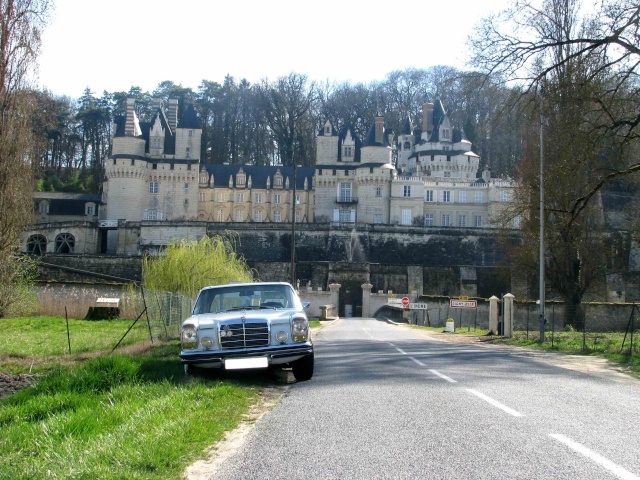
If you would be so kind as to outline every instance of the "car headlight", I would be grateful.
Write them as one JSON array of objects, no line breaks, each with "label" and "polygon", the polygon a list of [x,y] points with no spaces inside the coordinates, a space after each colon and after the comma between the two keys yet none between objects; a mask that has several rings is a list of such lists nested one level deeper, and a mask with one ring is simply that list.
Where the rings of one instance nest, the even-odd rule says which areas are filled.
[{"label": "car headlight", "polygon": [[197,343],[198,337],[196,328],[192,325],[185,325],[182,330],[181,339],[182,347],[185,349],[192,349],[197,347]]},{"label": "car headlight", "polygon": [[292,333],[293,341],[298,342],[302,342],[307,340],[309,331],[308,323],[305,318],[294,318],[292,322]]},{"label": "car headlight", "polygon": [[282,344],[286,343],[286,342],[288,339],[288,334],[286,331],[282,330],[280,331],[278,331],[276,335],[276,340]]},{"label": "car headlight", "polygon": [[208,349],[212,347],[213,343],[213,342],[212,338],[208,337],[203,337],[200,342],[201,346],[204,348]]}]

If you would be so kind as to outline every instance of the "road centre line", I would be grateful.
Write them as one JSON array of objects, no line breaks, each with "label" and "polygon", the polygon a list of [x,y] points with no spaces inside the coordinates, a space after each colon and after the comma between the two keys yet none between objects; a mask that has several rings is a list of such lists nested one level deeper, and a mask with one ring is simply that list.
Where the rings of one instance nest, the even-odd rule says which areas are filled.
[{"label": "road centre line", "polygon": [[491,398],[476,390],[467,388],[466,390],[476,396],[484,400],[494,406],[515,417],[523,417],[524,415],[517,411],[508,407],[505,405]]},{"label": "road centre line", "polygon": [[433,374],[451,383],[457,383],[457,381],[443,374],[442,374],[435,370],[431,369],[429,371]]},{"label": "road centre line", "polygon": [[640,478],[622,467],[612,462],[599,454],[561,434],[549,434],[549,436],[564,444],[574,451],[583,455],[606,469],[619,478],[625,480],[639,480]]}]

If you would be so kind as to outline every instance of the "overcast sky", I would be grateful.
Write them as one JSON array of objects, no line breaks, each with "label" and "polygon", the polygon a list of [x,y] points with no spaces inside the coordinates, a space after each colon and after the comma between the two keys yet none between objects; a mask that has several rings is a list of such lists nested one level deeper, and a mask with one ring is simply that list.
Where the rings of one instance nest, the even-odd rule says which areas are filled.
[{"label": "overcast sky", "polygon": [[39,85],[56,94],[79,98],[87,86],[99,97],[103,91],[128,91],[133,85],[152,92],[160,82],[167,80],[196,89],[202,80],[222,82],[227,74],[254,82],[264,78],[272,79],[294,72],[307,75],[312,80],[363,82],[382,80],[390,71],[444,65],[464,69],[467,58],[466,40],[481,18],[506,7],[508,0],[469,0],[447,1],[407,0],[399,3],[356,0],[324,0],[320,2],[305,0],[239,0],[213,1],[183,0],[168,3],[148,0],[112,0],[105,2],[82,0],[57,0],[52,19],[43,36],[43,51],[39,61]]}]

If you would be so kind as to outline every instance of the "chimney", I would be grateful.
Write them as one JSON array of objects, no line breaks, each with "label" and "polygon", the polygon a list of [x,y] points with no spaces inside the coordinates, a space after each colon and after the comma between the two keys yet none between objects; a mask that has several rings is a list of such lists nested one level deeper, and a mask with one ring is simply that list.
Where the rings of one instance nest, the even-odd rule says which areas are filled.
[{"label": "chimney", "polygon": [[376,117],[375,118],[375,142],[378,143],[383,144],[384,142],[384,117],[378,116]]},{"label": "chimney", "polygon": [[178,99],[170,98],[167,110],[167,118],[169,126],[172,132],[176,131],[178,120]]},{"label": "chimney", "polygon": [[433,129],[433,117],[434,103],[424,103],[423,106],[423,114],[422,129],[430,135]]}]

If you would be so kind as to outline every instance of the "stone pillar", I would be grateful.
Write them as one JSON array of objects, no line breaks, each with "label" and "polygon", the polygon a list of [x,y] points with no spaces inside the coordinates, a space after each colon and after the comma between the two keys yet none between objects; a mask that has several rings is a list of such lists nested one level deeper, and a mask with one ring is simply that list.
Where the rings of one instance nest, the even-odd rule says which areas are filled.
[{"label": "stone pillar", "polygon": [[506,337],[511,338],[513,334],[513,323],[514,311],[513,307],[514,301],[515,296],[509,293],[503,296],[503,335]]},{"label": "stone pillar", "polygon": [[489,300],[490,303],[489,308],[489,329],[492,334],[497,335],[499,334],[498,327],[498,304],[499,300],[496,296],[492,296]]},{"label": "stone pillar", "polygon": [[333,283],[329,285],[329,289],[331,293],[330,298],[330,300],[331,304],[335,306],[336,317],[340,316],[338,315],[339,310],[339,291],[341,287],[341,284]]},{"label": "stone pillar", "polygon": [[370,307],[371,291],[373,285],[369,283],[361,284],[362,292],[362,317],[371,317]]}]

